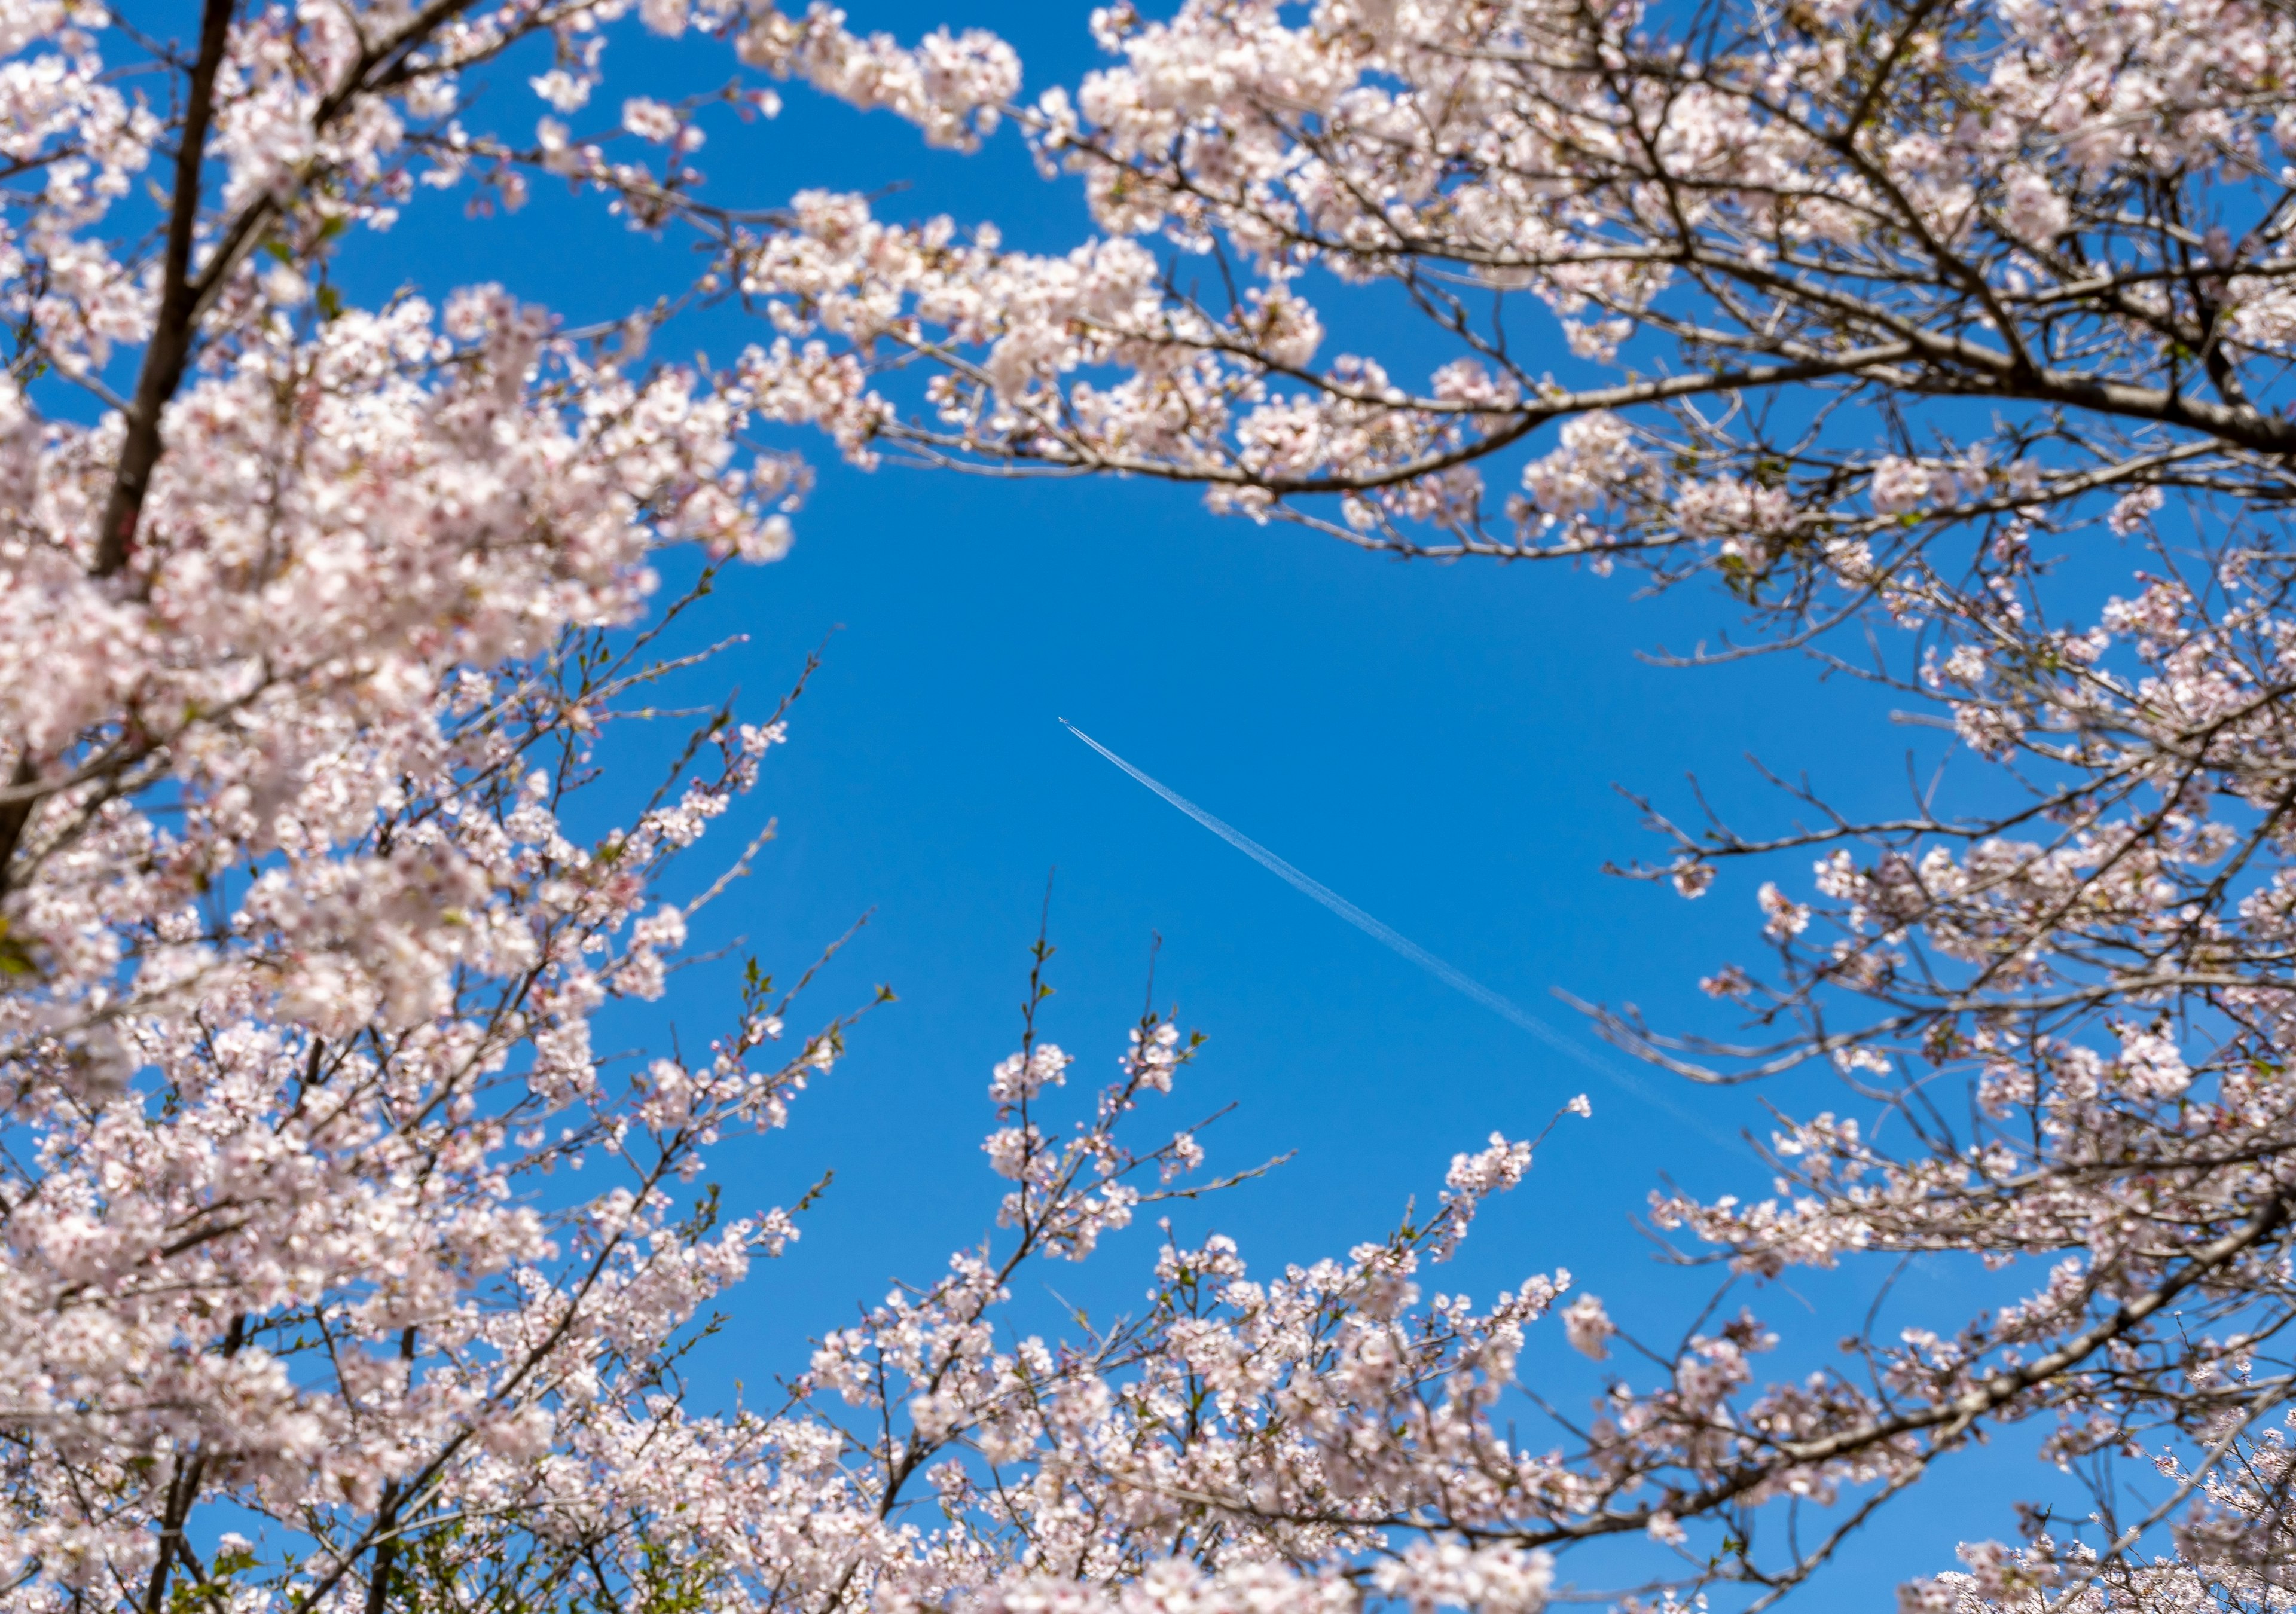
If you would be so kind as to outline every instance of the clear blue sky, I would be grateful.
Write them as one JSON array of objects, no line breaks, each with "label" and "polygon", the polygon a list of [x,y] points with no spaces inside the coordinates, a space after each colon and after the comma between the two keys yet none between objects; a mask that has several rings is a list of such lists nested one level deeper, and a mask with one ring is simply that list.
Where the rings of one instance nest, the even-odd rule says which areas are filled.
[{"label": "clear blue sky", "polygon": [[[768,967],[791,975],[865,910],[873,917],[811,995],[819,1017],[890,983],[902,1001],[868,1018],[840,1071],[800,1103],[790,1133],[726,1151],[727,1195],[736,1206],[787,1202],[829,1166],[838,1179],[789,1257],[754,1276],[705,1358],[704,1386],[800,1368],[805,1340],[902,1275],[923,1280],[987,1227],[997,1189],[980,1154],[988,1067],[1013,1046],[1037,905],[1054,867],[1052,1036],[1078,1055],[1076,1082],[1102,1080],[1140,1007],[1152,931],[1164,938],[1156,992],[1211,1040],[1175,1118],[1240,1105],[1206,1140],[1219,1167],[1296,1149],[1292,1165],[1183,1221],[1234,1233],[1259,1265],[1341,1252],[1434,1192],[1453,1151],[1535,1131],[1570,1094],[1589,1091],[1595,1118],[1557,1129],[1527,1188],[1492,1208],[1447,1282],[1478,1292],[1566,1265],[1627,1323],[1669,1340],[1708,1290],[1704,1278],[1662,1270],[1631,1223],[1662,1171],[1699,1190],[1766,1192],[1759,1168],[1622,1095],[1317,907],[1116,772],[1056,726],[1062,716],[1430,949],[1581,1036],[1549,989],[1643,1007],[1658,1023],[1723,1028],[1694,983],[1719,961],[1762,962],[1751,872],[1726,873],[1703,903],[1603,875],[1603,862],[1658,852],[1615,784],[1684,806],[1689,770],[1757,824],[1786,815],[1751,780],[1745,752],[1855,800],[1898,787],[1917,733],[1887,724],[1886,703],[1789,658],[1693,672],[1648,666],[1635,652],[1733,627],[1730,602],[1705,589],[1639,601],[1636,581],[1551,568],[1390,564],[1298,532],[1210,518],[1190,492],[1134,483],[994,482],[893,468],[862,476],[804,440],[823,475],[786,561],[732,573],[707,611],[707,630],[751,635],[718,670],[767,704],[832,627],[827,660],[736,834],[773,815],[782,835],[700,943],[741,936]],[[1084,226],[1072,189],[1039,182],[1013,138],[974,158],[925,152],[906,127],[790,91],[783,117],[703,152],[720,199],[771,205],[801,186],[913,187],[883,210],[996,217],[1016,246],[1066,245]],[[684,257],[559,194],[511,219],[466,223],[430,197],[389,237],[352,247],[355,291],[497,279],[578,320],[622,312]],[[975,0],[961,13],[886,0],[853,5],[854,23],[913,37],[935,21],[995,26],[1021,47],[1033,93],[1091,64],[1084,9]],[[1945,1567],[1954,1538],[2008,1530],[1993,1486],[1940,1493],[1877,1550],[1890,1574]],[[704,80],[732,70],[708,44],[656,47],[624,35],[609,59],[608,104],[697,56]],[[1137,1302],[1153,1232],[1140,1229],[1059,1283],[1070,1298]],[[1830,1344],[1843,1288],[1800,1279],[1757,1303]],[[681,977],[669,1005],[689,1042],[710,1034],[709,970]],[[1682,1101],[1731,1131],[1761,1121],[1752,1094],[1685,1092]],[[760,333],[724,315],[657,345],[706,343],[718,358]],[[494,74],[501,121],[523,125],[538,107],[510,70]],[[1822,1078],[1769,1094],[1804,1110],[1844,1097]],[[1532,1364],[1593,1389],[1592,1372],[1550,1358],[1543,1341]],[[1941,1327],[1959,1320],[1959,1302],[1924,1308]]]}]

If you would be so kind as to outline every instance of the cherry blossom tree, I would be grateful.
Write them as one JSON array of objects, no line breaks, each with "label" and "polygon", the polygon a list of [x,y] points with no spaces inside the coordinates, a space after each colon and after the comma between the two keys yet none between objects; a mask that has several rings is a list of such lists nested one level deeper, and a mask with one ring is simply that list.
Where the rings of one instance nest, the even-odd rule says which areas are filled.
[{"label": "cherry blossom tree", "polygon": [[[1666,1348],[1549,1458],[1488,1437],[1448,1341],[1426,1349],[1417,1414],[1301,1401],[1332,1501],[1204,1484],[1195,1495],[1270,1527],[1378,1525],[1385,1572],[1421,1600],[1503,1598],[1480,1553],[1549,1553],[1631,1531],[1680,1553],[1679,1590],[1734,1579],[1762,1607],[1801,1584],[1890,1497],[2006,1423],[2038,1421],[2043,1456],[2099,1477],[2086,1527],[2032,1514],[2020,1545],[1972,1544],[1964,1571],[1906,1588],[1908,1605],[2276,1605],[2285,1600],[2287,1234],[2288,545],[2291,135],[2296,21],[2277,5],[1354,4],[1188,0],[1159,17],[1104,6],[1091,25],[1113,62],[1076,86],[1006,103],[1048,174],[1077,176],[1102,233],[1062,255],[1005,251],[991,221],[886,222],[862,198],[806,193],[772,225],[690,205],[734,284],[780,331],[771,359],[854,460],[886,453],[989,474],[1103,472],[1201,484],[1211,507],[1404,557],[1630,563],[1662,585],[1709,575],[1741,602],[1753,635],[1687,660],[1799,647],[1899,692],[1994,768],[1956,799],[1934,781],[1879,820],[1790,791],[1800,827],[1762,835],[1651,807],[1670,856],[1636,871],[1698,897],[1726,860],[1818,855],[1816,876],[1761,885],[1770,973],[1725,964],[1704,983],[1755,1035],[1703,1040],[1603,1014],[1615,1039],[1691,1079],[1734,1083],[1830,1063],[1851,1109],[1782,1123],[1768,1198],[1656,1201],[1656,1218],[1755,1280],[1801,1265],[1962,1256],[2025,1280],[2014,1302],[1852,1345],[1846,1370],[1764,1384],[1751,1360],[1774,1339],[1752,1315]],[[1615,1325],[1584,1297],[1565,1312],[1571,1340],[1601,1355]],[[2135,1517],[2110,1459],[2160,1471]],[[1758,1549],[1762,1518],[1801,1512],[1823,1521]]]},{"label": "cherry blossom tree", "polygon": [[[738,378],[617,363],[494,288],[352,310],[328,281],[341,242],[390,218],[424,183],[457,184],[457,75],[586,18],[586,7],[203,8],[193,42],[152,41],[94,6],[33,0],[0,10],[0,286],[11,329],[0,406],[0,1599],[12,1608],[405,1607],[412,1565],[435,1587],[546,1526],[557,1555],[522,1570],[652,1587],[684,1572],[627,1541],[628,1484],[681,1438],[676,1354],[709,1297],[792,1236],[791,1210],[677,1205],[707,1144],[732,1127],[770,1128],[840,1047],[839,1021],[780,1049],[786,995],[757,972],[701,1058],[609,1073],[590,1047],[591,1020],[612,1000],[656,998],[696,901],[661,903],[660,873],[751,785],[781,723],[720,713],[633,820],[578,843],[566,812],[603,766],[598,737],[695,651],[670,646],[677,606],[640,624],[660,545],[767,559],[786,541],[788,466],[738,452],[753,396]],[[550,1188],[590,1161],[585,1192]]]},{"label": "cherry blossom tree", "polygon": [[[203,3],[193,40],[158,39],[78,0],[0,3],[0,290],[10,332],[0,410],[0,1601],[23,1610],[1353,1610],[1367,1602],[1533,1614],[1604,1540],[1638,1543],[1622,1605],[1766,1607],[1804,1585],[1899,1496],[2014,1424],[2095,1487],[2087,1520],[2038,1510],[1893,1595],[1913,1610],[2287,1606],[2292,1288],[2291,651],[2289,159],[2277,122],[2296,75],[2296,19],[2268,3],[1601,5],[1577,0],[1185,0],[1169,17],[1093,13],[1112,66],[1029,100],[1009,47],[977,31],[903,44],[751,0]],[[1333,1259],[1257,1276],[1230,1240],[1166,1236],[1145,1312],[1048,1342],[1008,1325],[1013,1279],[1209,1187],[1195,1127],[1150,1127],[1194,1045],[1151,1013],[1094,1093],[1035,1021],[989,1077],[996,1231],[819,1344],[772,1405],[692,1407],[678,1364],[723,1289],[795,1236],[798,1205],[719,1210],[708,1151],[735,1129],[773,1129],[842,1049],[844,1019],[791,1039],[791,997],[755,967],[705,1055],[602,1061],[590,1028],[615,1001],[660,997],[689,922],[755,850],[679,904],[661,881],[758,778],[783,714],[714,715],[630,822],[592,835],[579,807],[654,684],[705,655],[650,598],[658,549],[690,543],[717,564],[778,554],[805,473],[769,427],[820,427],[850,459],[1200,482],[1215,508],[1411,558],[1568,561],[1724,585],[1753,631],[1704,658],[1800,647],[1893,688],[1980,761],[1985,782],[1870,819],[1801,797],[1798,826],[1759,833],[1651,806],[1665,854],[1634,870],[1697,897],[1731,860],[1786,861],[1758,896],[1771,966],[1719,965],[1705,985],[1749,1027],[1726,1039],[1604,1015],[1613,1037],[1691,1080],[1750,1082],[1816,1062],[1846,1085],[1838,1110],[1777,1119],[1762,1197],[1659,1197],[1654,1221],[1728,1274],[1724,1296],[1670,1342],[1553,1272],[1479,1305],[1420,1286],[1534,1159],[1535,1139],[1460,1153],[1432,1206]],[[1101,233],[1061,256],[1005,251],[990,220],[889,223],[864,199],[808,192],[770,209],[706,181],[694,157],[711,118],[771,106],[791,78],[964,147],[1011,128],[1084,189]],[[491,288],[349,307],[332,266],[436,190],[506,208],[546,181],[712,249],[698,281],[633,289],[627,317],[575,331]],[[1982,1266],[2002,1300],[1854,1337],[1835,1368],[1764,1373],[1784,1329],[1734,1298],[1796,1266],[1888,1268],[1910,1258]],[[723,371],[645,362],[651,323],[707,300],[742,302],[772,328]],[[695,93],[591,114],[618,29],[687,36]],[[1611,1374],[1589,1415],[1516,1371],[1543,1326]],[[514,62],[542,104],[482,125],[464,80]]]}]

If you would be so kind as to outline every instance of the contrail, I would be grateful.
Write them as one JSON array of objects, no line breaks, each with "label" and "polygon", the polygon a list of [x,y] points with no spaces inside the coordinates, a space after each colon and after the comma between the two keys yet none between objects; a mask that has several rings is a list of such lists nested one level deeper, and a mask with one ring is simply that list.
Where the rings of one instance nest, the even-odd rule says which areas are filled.
[{"label": "contrail", "polygon": [[1741,1143],[1684,1109],[1633,1076],[1595,1055],[1526,1010],[1414,942],[1271,851],[1140,770],[1062,717],[1060,723],[1079,740],[1146,788],[1275,875],[1430,974],[1640,1101],[1654,1106],[1715,1142],[1735,1150]]}]

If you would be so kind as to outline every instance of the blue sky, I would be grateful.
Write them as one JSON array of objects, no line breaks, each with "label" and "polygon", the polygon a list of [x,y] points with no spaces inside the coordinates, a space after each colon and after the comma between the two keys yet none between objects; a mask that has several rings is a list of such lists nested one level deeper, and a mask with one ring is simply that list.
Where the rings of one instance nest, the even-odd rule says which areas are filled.
[{"label": "blue sky", "polygon": [[[748,635],[711,675],[767,706],[826,635],[827,658],[728,845],[771,815],[781,837],[697,941],[734,940],[789,976],[865,912],[869,925],[821,976],[800,1025],[891,986],[901,1001],[868,1017],[840,1070],[800,1103],[791,1132],[725,1151],[723,1178],[735,1206],[787,1203],[829,1167],[838,1178],[788,1258],[754,1276],[701,1360],[704,1394],[801,1367],[804,1340],[985,1232],[997,1192],[980,1153],[989,1066],[1013,1047],[1038,907],[1053,870],[1050,1036],[1078,1056],[1074,1084],[1103,1080],[1140,1009],[1152,935],[1162,936],[1155,993],[1210,1040],[1172,1119],[1238,1106],[1205,1140],[1220,1168],[1297,1151],[1281,1173],[1180,1217],[1186,1231],[1229,1231],[1260,1265],[1341,1252],[1432,1195],[1454,1151],[1535,1132],[1571,1093],[1590,1092],[1595,1117],[1556,1130],[1528,1186],[1490,1209],[1446,1285],[1480,1293],[1565,1265],[1627,1323],[1669,1340],[1709,1291],[1705,1278],[1663,1268],[1632,1220],[1663,1173],[1698,1191],[1766,1192],[1759,1167],[1614,1090],[1311,903],[1095,757],[1056,725],[1063,717],[1464,971],[1584,1038],[1550,990],[1640,1006],[1660,1025],[1721,1027],[1694,982],[1720,961],[1762,962],[1751,871],[1727,871],[1702,903],[1603,875],[1602,864],[1658,852],[1616,785],[1685,807],[1690,771],[1757,827],[1788,815],[1752,778],[1746,754],[1853,801],[1901,788],[1906,751],[1934,741],[1886,721],[1888,700],[1788,657],[1687,672],[1637,658],[1734,627],[1729,600],[1701,587],[1645,601],[1633,578],[1548,568],[1386,563],[1297,531],[1210,517],[1189,491],[1136,483],[978,480],[890,467],[867,476],[837,465],[824,442],[799,441],[822,471],[787,561],[726,574],[699,631]],[[1060,245],[1083,230],[1072,188],[1041,184],[1012,138],[973,158],[924,152],[908,128],[790,91],[784,116],[704,151],[721,197],[770,205],[800,186],[911,187],[882,210],[995,217],[1015,245]],[[345,279],[354,297],[495,279],[578,320],[618,314],[666,282],[685,248],[632,235],[589,203],[542,195],[515,218],[463,222],[453,200],[423,199],[394,233],[353,245]],[[1084,9],[976,1],[962,14],[888,0],[853,17],[910,37],[936,21],[996,27],[1021,47],[1033,92],[1090,65]],[[1937,1495],[1878,1551],[1891,1574],[1942,1567],[1953,1539],[2008,1529],[1991,1484]],[[624,37],[609,58],[608,104],[697,58],[701,82],[732,71],[709,44],[664,47]],[[1054,1273],[1067,1298],[1136,1304],[1154,1233],[1137,1229],[1082,1273]],[[1849,1290],[1821,1276],[1759,1297],[1763,1310],[1830,1343]],[[668,1008],[689,1043],[709,1036],[724,965],[682,977]],[[720,314],[664,336],[657,353],[699,342],[720,358],[763,333]],[[1682,1091],[1679,1102],[1729,1132],[1762,1121],[1756,1094]],[[539,108],[504,69],[480,119],[520,125]],[[1767,1094],[1804,1111],[1846,1096],[1816,1078]],[[1532,1359],[1571,1386],[1596,1381],[1546,1341]],[[1923,1309],[1940,1328],[1961,1320],[1955,1298]],[[660,1019],[634,1019],[631,1039],[660,1036]]]}]

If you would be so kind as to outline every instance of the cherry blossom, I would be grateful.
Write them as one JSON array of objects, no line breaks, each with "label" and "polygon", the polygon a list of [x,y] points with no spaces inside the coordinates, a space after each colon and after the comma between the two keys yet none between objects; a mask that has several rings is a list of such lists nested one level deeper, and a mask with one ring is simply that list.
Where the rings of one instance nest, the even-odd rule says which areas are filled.
[{"label": "cherry blossom", "polygon": [[[12,1610],[415,1610],[454,1606],[1328,1614],[1372,1603],[1529,1614],[1567,1594],[1638,1609],[1766,1608],[1829,1570],[1848,1540],[2012,1424],[2030,1430],[2049,1498],[1896,1592],[1905,1610],[2287,1608],[2295,1028],[2289,460],[2291,19],[2251,2],[1653,7],[1529,0],[1196,0],[1090,14],[1107,66],[1029,98],[1007,44],[948,29],[913,44],[752,0],[201,6],[194,37],[160,43],[83,0],[0,3],[0,1596]],[[595,1017],[667,993],[695,919],[759,850],[744,841],[695,897],[665,883],[757,787],[786,714],[715,714],[644,807],[603,832],[573,828],[651,681],[696,662],[653,558],[687,544],[711,567],[778,556],[808,480],[782,430],[818,429],[844,457],[1197,483],[1213,508],[1398,555],[1634,565],[1661,585],[1710,578],[1749,619],[1737,654],[1800,647],[1884,688],[1980,785],[1921,786],[1896,815],[1849,815],[1798,784],[1774,833],[1646,806],[1662,854],[1627,872],[1743,906],[1767,963],[1720,960],[1702,984],[1738,1032],[1598,1018],[1614,1041],[1686,1080],[1736,1085],[1814,1067],[1842,1097],[1766,1123],[1767,1182],[1653,1197],[1652,1224],[1720,1290],[1674,1337],[1554,1268],[1475,1299],[1436,1285],[1487,1202],[1569,1139],[1493,1135],[1342,1254],[1277,1269],[1174,1213],[1260,1168],[1207,1175],[1206,1117],[1180,1110],[1197,1042],[1151,1013],[1097,1081],[1039,1029],[1050,946],[1039,939],[1019,1047],[988,1071],[980,1237],[816,1341],[767,1405],[693,1407],[677,1364],[719,1295],[798,1235],[812,1195],[728,1206],[709,1152],[735,1130],[775,1131],[842,1053],[849,1015],[793,1036],[794,995],[753,963],[706,1050],[603,1059]],[[722,110],[767,114],[797,82],[962,149],[1013,131],[1089,206],[1094,233],[1055,251],[1008,250],[992,217],[906,221],[817,187],[758,205],[699,168]],[[544,178],[709,248],[705,270],[580,332],[491,286],[347,307],[340,255],[442,197],[511,209]],[[1145,1309],[1049,1340],[1012,1323],[1023,1269],[1139,1249],[1155,1230]],[[1871,1277],[1876,1319],[1815,1365],[1781,1281],[1807,1267]],[[725,365],[650,362],[652,332],[685,306],[740,298],[762,324]],[[693,93],[609,85],[618,37],[682,38]],[[1650,1571],[1609,1591],[1572,1578],[1605,1541]],[[463,102],[477,70],[513,67],[510,122]],[[1880,1321],[1898,1266],[1963,1276]]]}]

